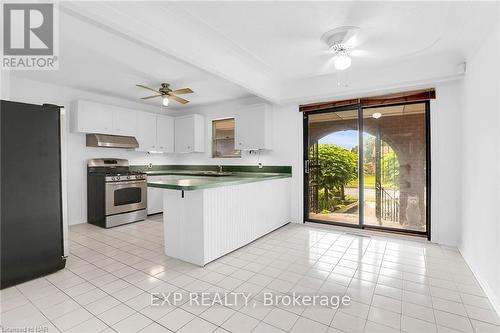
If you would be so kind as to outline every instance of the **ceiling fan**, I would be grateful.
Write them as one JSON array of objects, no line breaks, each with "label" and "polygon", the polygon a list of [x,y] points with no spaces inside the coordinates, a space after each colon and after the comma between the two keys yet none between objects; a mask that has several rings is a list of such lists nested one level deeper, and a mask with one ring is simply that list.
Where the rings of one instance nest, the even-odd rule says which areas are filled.
[{"label": "ceiling fan", "polygon": [[173,90],[170,88],[170,84],[166,83],[161,83],[161,87],[157,90],[140,84],[136,84],[136,86],[155,92],[156,95],[149,96],[140,98],[143,100],[150,99],[158,97],[162,97],[162,106],[169,106],[169,100],[173,100],[182,104],[187,104],[189,101],[178,96],[178,94],[189,94],[194,92],[189,88],[185,88]]},{"label": "ceiling fan", "polygon": [[353,26],[344,26],[328,31],[321,36],[321,40],[326,43],[329,48],[330,52],[334,55],[332,59],[334,66],[337,70],[344,70],[350,67],[352,60],[351,58],[353,54],[352,50],[354,45],[353,41],[360,28]]}]

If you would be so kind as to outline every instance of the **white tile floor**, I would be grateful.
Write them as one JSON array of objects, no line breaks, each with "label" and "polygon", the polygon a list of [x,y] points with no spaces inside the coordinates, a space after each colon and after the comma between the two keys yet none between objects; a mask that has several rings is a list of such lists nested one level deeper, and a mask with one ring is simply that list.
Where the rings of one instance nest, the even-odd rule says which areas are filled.
[{"label": "white tile floor", "polygon": [[[70,254],[66,270],[1,291],[1,322],[4,327],[47,327],[49,332],[170,332],[308,332],[500,332],[500,321],[460,254],[455,250],[421,242],[379,236],[363,237],[326,227],[293,224],[282,228],[261,239],[202,268],[178,261],[163,254],[163,231],[160,215],[146,221],[106,230],[86,224],[70,227]],[[175,306],[152,307],[150,293],[156,291],[213,292],[236,291],[253,293],[252,303],[247,306],[194,306],[186,303]],[[349,294],[352,299],[352,305],[335,310],[319,306],[309,307],[263,306],[263,293],[268,291],[275,293]]]}]

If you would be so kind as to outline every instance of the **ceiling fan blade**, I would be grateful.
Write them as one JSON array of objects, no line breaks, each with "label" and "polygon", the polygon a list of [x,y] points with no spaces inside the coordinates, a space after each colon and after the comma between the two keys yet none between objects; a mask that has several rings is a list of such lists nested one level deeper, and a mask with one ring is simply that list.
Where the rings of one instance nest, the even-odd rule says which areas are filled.
[{"label": "ceiling fan blade", "polygon": [[155,95],[151,96],[143,97],[141,99],[145,100],[148,99],[159,97],[163,96],[161,95]]},{"label": "ceiling fan blade", "polygon": [[193,91],[189,88],[182,88],[184,89],[179,89],[171,91],[171,93],[176,94],[186,94],[193,93]]},{"label": "ceiling fan blade", "polygon": [[182,104],[187,104],[189,101],[185,99],[184,99],[172,94],[168,94],[169,98],[170,99],[174,100]]},{"label": "ceiling fan blade", "polygon": [[157,93],[159,93],[159,91],[149,87],[143,85],[137,84],[136,85],[136,86],[149,90],[153,91]]}]

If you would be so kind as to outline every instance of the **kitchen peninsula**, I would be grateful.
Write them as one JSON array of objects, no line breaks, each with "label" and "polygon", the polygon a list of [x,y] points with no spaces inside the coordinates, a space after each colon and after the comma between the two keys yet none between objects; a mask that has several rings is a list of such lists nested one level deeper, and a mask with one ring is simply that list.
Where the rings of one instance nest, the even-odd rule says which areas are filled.
[{"label": "kitchen peninsula", "polygon": [[267,167],[263,168],[239,166],[225,166],[223,171],[214,166],[198,166],[194,167],[168,166],[168,168],[149,170],[143,170],[150,175],[164,175],[160,181],[148,181],[148,186],[163,189],[163,200],[165,248],[166,255],[191,263],[202,266],[253,241],[258,238],[290,222],[290,193],[291,167]]}]

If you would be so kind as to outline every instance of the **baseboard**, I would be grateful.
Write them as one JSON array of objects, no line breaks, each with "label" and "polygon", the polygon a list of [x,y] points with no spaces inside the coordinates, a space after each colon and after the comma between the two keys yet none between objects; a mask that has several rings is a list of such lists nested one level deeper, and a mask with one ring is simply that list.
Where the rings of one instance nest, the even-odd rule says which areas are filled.
[{"label": "baseboard", "polygon": [[492,289],[487,282],[482,279],[476,272],[473,267],[470,263],[469,259],[464,254],[459,247],[459,251],[467,265],[483,290],[491,304],[495,312],[500,316],[500,301],[496,296]]}]

